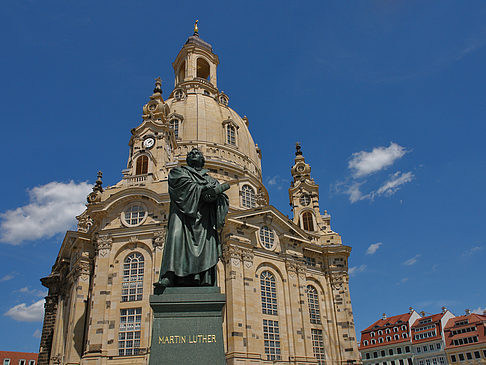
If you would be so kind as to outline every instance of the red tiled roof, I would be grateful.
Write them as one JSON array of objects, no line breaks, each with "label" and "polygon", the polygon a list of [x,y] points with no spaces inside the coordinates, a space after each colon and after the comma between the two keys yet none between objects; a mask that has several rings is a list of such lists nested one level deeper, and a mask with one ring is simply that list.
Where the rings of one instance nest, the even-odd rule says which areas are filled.
[{"label": "red tiled roof", "polygon": [[[375,326],[381,327],[385,327],[386,324],[389,323],[392,325],[400,324],[407,324],[409,319],[411,315],[411,313],[405,313],[407,314],[403,314],[390,317],[385,319],[381,319],[375,322],[370,326],[363,330],[361,333],[366,332],[373,330]],[[400,321],[404,323],[396,323]]]},{"label": "red tiled roof", "polygon": [[427,322],[429,323],[433,323],[437,322],[441,320],[445,313],[440,313],[436,314],[420,318],[417,319],[412,326],[412,328],[419,327],[427,325],[427,323],[423,323],[419,323],[422,321],[426,320],[430,318],[431,320],[431,322]]},{"label": "red tiled roof", "polygon": [[[464,324],[464,326],[467,326],[474,323],[477,323],[486,321],[486,315],[482,315],[474,313],[472,313],[469,315],[458,316],[450,319],[449,320],[445,326],[445,330],[449,330],[453,328],[457,322],[459,322],[467,319],[469,322],[468,324]],[[460,327],[462,326],[457,326]]]}]

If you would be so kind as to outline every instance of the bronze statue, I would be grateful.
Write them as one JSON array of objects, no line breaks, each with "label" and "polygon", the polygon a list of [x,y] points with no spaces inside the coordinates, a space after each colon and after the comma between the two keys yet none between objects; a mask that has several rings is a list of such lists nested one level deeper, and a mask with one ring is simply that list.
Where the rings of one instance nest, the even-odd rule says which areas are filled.
[{"label": "bronze statue", "polygon": [[218,230],[222,228],[228,210],[229,200],[224,192],[230,187],[228,183],[221,184],[208,174],[208,170],[203,168],[205,162],[204,155],[195,147],[186,155],[187,166],[176,167],[171,170],[168,177],[170,201],[170,209],[167,233],[164,249],[159,280],[155,285],[156,289],[172,286],[214,286],[216,277],[216,265],[221,254],[221,245]]}]

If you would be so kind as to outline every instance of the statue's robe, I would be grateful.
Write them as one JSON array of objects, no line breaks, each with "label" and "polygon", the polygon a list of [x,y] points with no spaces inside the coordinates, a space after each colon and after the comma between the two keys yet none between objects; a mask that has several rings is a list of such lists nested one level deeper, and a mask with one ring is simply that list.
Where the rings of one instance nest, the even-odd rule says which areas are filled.
[{"label": "statue's robe", "polygon": [[172,272],[179,278],[202,273],[216,266],[221,253],[221,246],[217,230],[223,226],[225,217],[228,211],[229,199],[225,194],[219,194],[214,201],[204,201],[203,192],[209,188],[216,188],[220,185],[218,181],[209,175],[206,169],[197,170],[189,166],[175,167],[170,171],[168,179],[170,200],[170,209],[167,234],[164,246],[160,277],[164,277],[167,273]]}]

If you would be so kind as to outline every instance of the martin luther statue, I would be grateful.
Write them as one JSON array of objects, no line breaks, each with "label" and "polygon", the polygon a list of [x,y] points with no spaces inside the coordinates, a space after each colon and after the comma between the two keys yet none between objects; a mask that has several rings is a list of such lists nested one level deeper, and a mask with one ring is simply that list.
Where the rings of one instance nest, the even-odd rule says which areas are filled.
[{"label": "martin luther statue", "polygon": [[221,244],[218,231],[223,225],[228,210],[229,200],[224,192],[230,187],[228,183],[221,184],[208,174],[208,170],[203,168],[205,162],[204,157],[198,149],[194,147],[187,155],[186,161],[188,166],[175,167],[170,172],[168,178],[170,202],[170,209],[167,234],[165,242],[159,281],[155,284],[156,288],[172,286],[214,286],[216,277],[216,265],[221,254]]}]

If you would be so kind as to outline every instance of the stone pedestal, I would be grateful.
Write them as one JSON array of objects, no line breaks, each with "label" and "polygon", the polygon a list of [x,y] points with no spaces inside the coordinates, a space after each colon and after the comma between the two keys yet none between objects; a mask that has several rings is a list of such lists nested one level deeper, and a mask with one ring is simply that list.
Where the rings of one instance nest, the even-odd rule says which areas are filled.
[{"label": "stone pedestal", "polygon": [[149,365],[225,365],[225,357],[222,330],[222,311],[226,301],[225,295],[220,293],[219,287],[168,287],[162,294],[150,296],[150,304],[154,313]]}]

